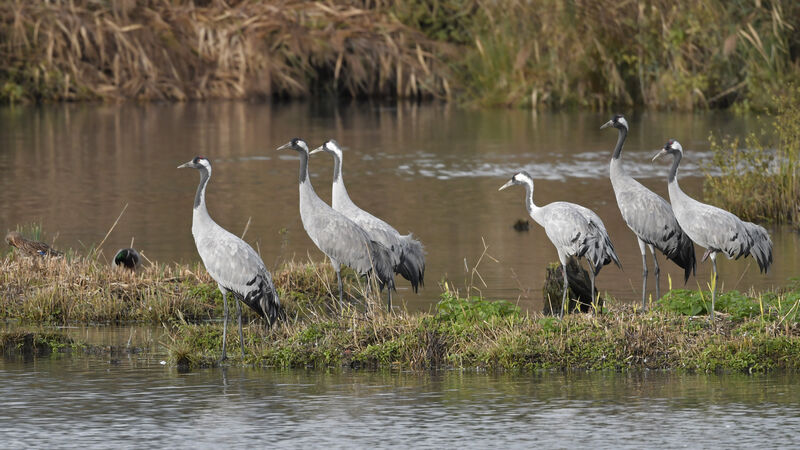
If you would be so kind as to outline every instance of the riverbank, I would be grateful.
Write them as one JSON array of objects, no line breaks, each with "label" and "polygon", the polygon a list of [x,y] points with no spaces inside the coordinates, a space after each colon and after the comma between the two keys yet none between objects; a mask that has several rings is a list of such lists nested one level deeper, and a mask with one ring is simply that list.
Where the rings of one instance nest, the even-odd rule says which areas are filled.
[{"label": "riverbank", "polygon": [[[533,312],[524,312],[511,303],[459,298],[458,292],[445,291],[440,302],[429,312],[387,311],[378,301],[358,300],[340,310],[330,294],[334,279],[327,265],[294,263],[275,271],[275,280],[287,311],[287,321],[267,330],[260,320],[251,320],[244,330],[246,357],[241,361],[238,333],[228,333],[228,364],[299,368],[395,368],[415,370],[442,368],[473,368],[489,370],[675,370],[691,372],[759,372],[800,370],[800,284],[796,283],[777,293],[754,293],[724,292],[717,300],[717,320],[711,323],[706,316],[709,293],[674,289],[645,313],[629,304],[609,298],[604,314],[572,314],[563,320]],[[34,259],[7,257],[0,261],[2,318],[35,325],[71,323],[120,323],[128,321],[162,324],[168,329],[169,362],[181,368],[217,366],[221,350],[222,323],[207,321],[222,317],[221,299],[207,274],[199,266],[155,265],[135,274],[69,254],[66,259]],[[84,348],[78,343],[61,339],[46,328],[36,328],[44,331],[27,331],[20,337],[3,330],[3,350],[25,347],[27,341],[54,348]],[[353,278],[347,277],[348,291],[359,292]],[[246,318],[257,319],[247,311]]]},{"label": "riverbank", "polygon": [[800,78],[797,53],[800,4],[790,1],[745,4],[720,1],[602,4],[583,2],[449,0],[431,3],[409,0],[398,2],[306,2],[290,0],[279,3],[238,0],[223,2],[92,2],[80,0],[68,2],[3,2],[0,9],[0,56],[6,63],[0,70],[0,97],[1,101],[160,100],[338,97],[343,98],[443,98],[478,106],[610,108],[639,106],[688,110],[732,107],[748,110],[773,109],[773,95]]}]

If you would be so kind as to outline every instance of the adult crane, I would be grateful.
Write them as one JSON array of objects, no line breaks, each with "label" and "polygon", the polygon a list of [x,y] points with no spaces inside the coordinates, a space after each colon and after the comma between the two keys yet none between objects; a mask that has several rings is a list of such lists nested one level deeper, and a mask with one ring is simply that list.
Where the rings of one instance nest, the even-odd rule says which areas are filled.
[{"label": "adult crane", "polygon": [[617,266],[621,266],[605,227],[597,215],[589,209],[573,203],[565,202],[554,202],[542,207],[536,206],[533,201],[534,184],[533,179],[527,171],[521,171],[512,176],[510,180],[498,189],[502,190],[514,185],[523,185],[526,189],[526,207],[532,219],[543,227],[548,237],[556,248],[561,265],[564,282],[560,318],[565,313],[568,284],[566,265],[569,258],[574,257],[578,258],[585,257],[590,265],[591,292],[594,298],[594,283],[595,277],[603,266],[613,261]]},{"label": "adult crane", "polygon": [[[284,313],[270,273],[259,256],[249,244],[218,225],[209,215],[205,199],[206,188],[212,173],[210,161],[202,156],[198,156],[188,162],[183,164],[177,168],[193,168],[199,170],[200,180],[194,202],[192,225],[192,232],[198,252],[209,274],[217,283],[223,295],[224,313],[224,322],[221,360],[226,360],[226,336],[228,317],[227,293],[231,293],[237,299],[248,306],[260,316],[266,318],[270,326],[278,319],[283,317]],[[243,337],[241,304],[237,302],[239,334],[243,360],[245,355]]]},{"label": "adult crane", "polygon": [[668,190],[671,204],[677,221],[692,241],[707,249],[701,261],[711,258],[713,267],[712,282],[713,289],[710,316],[714,320],[714,307],[716,295],[718,273],[716,263],[717,254],[722,253],[730,259],[735,259],[752,255],[757,261],[760,271],[767,272],[772,262],[772,242],[766,229],[758,225],[739,219],[736,215],[717,207],[699,202],[683,192],[678,183],[677,173],[683,154],[683,148],[677,140],[670,139],[662,149],[653,157],[653,161],[664,155],[673,155],[673,163],[668,175]]},{"label": "adult crane", "polygon": [[610,178],[620,212],[627,225],[636,235],[642,257],[643,272],[642,291],[642,308],[646,307],[647,274],[646,247],[650,250],[653,259],[656,295],[656,299],[660,299],[660,270],[655,250],[657,249],[683,269],[685,283],[695,270],[696,262],[694,247],[692,241],[681,228],[669,203],[660,196],[648,189],[628,174],[623,167],[621,154],[629,129],[627,121],[622,115],[615,115],[600,128],[615,127],[618,131],[618,139],[610,163]]}]

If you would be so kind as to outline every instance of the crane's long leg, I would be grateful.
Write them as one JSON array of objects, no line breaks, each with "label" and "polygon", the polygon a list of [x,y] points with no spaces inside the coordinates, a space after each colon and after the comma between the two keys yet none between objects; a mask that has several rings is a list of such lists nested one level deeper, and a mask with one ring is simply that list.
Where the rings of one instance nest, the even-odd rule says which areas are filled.
[{"label": "crane's long leg", "polygon": [[659,300],[661,298],[660,291],[660,270],[654,246],[649,244],[649,248],[653,258],[654,266],[655,285],[656,291],[656,300]]},{"label": "crane's long leg", "polygon": [[242,362],[244,362],[245,356],[245,343],[243,337],[242,319],[242,315],[241,302],[237,300],[237,305],[238,323],[240,343],[242,356]]},{"label": "crane's long leg", "polygon": [[597,298],[595,296],[595,277],[596,275],[595,268],[591,261],[587,261],[589,266],[590,284],[590,294],[592,298],[591,305],[595,311],[599,311],[598,310],[596,302]]},{"label": "crane's long leg", "polygon": [[222,347],[222,354],[220,362],[227,360],[226,351],[226,336],[228,317],[227,290],[221,289],[223,294],[224,314],[223,328]]},{"label": "crane's long leg", "polygon": [[392,295],[391,291],[392,291],[391,287],[387,285],[387,291],[388,305],[388,309],[391,313],[392,305]]},{"label": "crane's long leg", "polygon": [[560,314],[560,318],[564,319],[563,318],[566,307],[566,303],[568,287],[568,281],[567,274],[566,265],[563,261],[561,265],[563,277],[563,285],[562,304]]},{"label": "crane's long leg", "polygon": [[337,277],[337,281],[339,293],[339,305],[341,309],[344,306],[343,301],[343,285],[341,275],[341,265],[337,261],[332,258],[329,258],[333,267],[334,267]]},{"label": "crane's long leg", "polygon": [[637,238],[642,258],[643,269],[642,294],[642,308],[646,310],[646,298],[647,278],[648,272],[646,260],[646,244],[641,239]]},{"label": "crane's long leg", "polygon": [[710,255],[712,262],[713,269],[712,278],[712,284],[713,288],[712,291],[711,314],[711,318],[713,322],[715,315],[715,300],[717,288],[718,272],[716,262],[716,252],[712,252]]}]

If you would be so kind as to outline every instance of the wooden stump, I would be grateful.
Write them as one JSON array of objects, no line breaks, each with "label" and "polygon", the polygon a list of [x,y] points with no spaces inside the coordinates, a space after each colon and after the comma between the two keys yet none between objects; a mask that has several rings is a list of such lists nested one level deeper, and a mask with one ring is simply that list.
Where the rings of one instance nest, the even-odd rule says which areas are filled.
[{"label": "wooden stump", "polygon": [[[577,309],[584,313],[592,310],[591,304],[593,296],[590,292],[591,282],[588,272],[579,264],[575,258],[571,258],[567,265],[567,273],[569,285],[567,306],[567,312],[571,312]],[[542,312],[546,315],[559,315],[561,310],[563,287],[563,276],[560,263],[549,263],[546,269],[546,278],[543,290],[544,307]],[[600,298],[597,305],[602,308],[604,299]],[[594,298],[597,298],[597,286],[595,285]]]}]

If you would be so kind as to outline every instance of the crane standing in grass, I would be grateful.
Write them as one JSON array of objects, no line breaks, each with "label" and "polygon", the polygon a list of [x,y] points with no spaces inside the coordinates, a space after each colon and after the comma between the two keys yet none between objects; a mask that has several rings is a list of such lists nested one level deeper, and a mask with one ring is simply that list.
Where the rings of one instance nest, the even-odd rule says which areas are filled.
[{"label": "crane standing in grass", "polygon": [[[221,360],[226,360],[226,336],[228,316],[227,294],[231,293],[239,300],[247,305],[260,316],[266,318],[270,326],[284,315],[271,275],[258,255],[249,244],[221,227],[211,218],[206,207],[205,196],[206,187],[211,176],[211,165],[209,159],[199,156],[177,168],[194,168],[200,172],[200,181],[194,201],[192,232],[198,252],[209,274],[217,283],[223,295],[224,311],[224,322]],[[245,356],[242,323],[241,303],[237,302],[239,334],[243,360]]]},{"label": "crane standing in grass", "polygon": [[730,212],[698,201],[690,197],[681,190],[677,180],[677,173],[683,154],[682,147],[678,141],[670,139],[660,152],[653,157],[653,161],[663,155],[673,155],[673,163],[668,176],[668,190],[671,204],[677,220],[681,227],[694,242],[707,249],[703,256],[702,261],[710,257],[713,265],[712,282],[712,299],[710,315],[714,320],[714,306],[716,295],[718,273],[716,263],[716,254],[721,252],[731,259],[751,255],[755,258],[762,272],[767,272],[772,262],[772,242],[766,229],[758,225],[743,221]]},{"label": "crane standing in grass", "polygon": [[299,185],[299,206],[302,223],[308,235],[315,244],[330,260],[336,272],[339,291],[339,302],[343,305],[343,288],[341,276],[341,263],[353,268],[360,276],[376,277],[380,289],[388,285],[388,305],[391,309],[391,292],[394,287],[392,256],[389,250],[385,246],[374,240],[358,225],[322,201],[315,192],[308,175],[309,146],[301,139],[295,138],[277,150],[290,149],[297,151],[300,156]]},{"label": "crane standing in grass", "polygon": [[373,240],[379,242],[389,249],[392,255],[392,265],[395,271],[411,282],[414,292],[418,292],[418,286],[424,284],[425,261],[423,245],[411,235],[402,235],[390,225],[384,221],[361,209],[352,202],[346,190],[342,176],[342,170],[343,158],[342,151],[336,141],[330,139],[320,147],[310,152],[312,154],[323,151],[330,153],[334,160],[332,195],[332,207],[363,228]]},{"label": "crane standing in grass", "polygon": [[560,318],[565,313],[568,284],[566,265],[570,257],[586,257],[590,267],[591,290],[594,304],[594,283],[595,277],[603,266],[613,261],[617,266],[621,266],[610,239],[602,222],[594,212],[586,208],[576,204],[565,202],[556,202],[540,207],[536,206],[533,202],[534,181],[529,173],[523,171],[517,173],[505,184],[498,189],[502,190],[513,185],[523,185],[526,189],[526,207],[531,217],[544,228],[548,237],[556,248],[561,265],[564,282]]},{"label": "crane standing in grass", "polygon": [[651,191],[627,174],[622,164],[621,154],[628,132],[628,123],[622,115],[616,115],[600,128],[615,127],[618,131],[618,139],[610,164],[610,177],[620,212],[627,225],[636,234],[642,258],[643,270],[642,293],[642,308],[646,307],[647,274],[646,249],[648,247],[653,258],[655,281],[656,299],[660,299],[660,271],[655,251],[656,248],[668,258],[684,269],[685,283],[695,270],[696,261],[693,243],[680,227],[670,204],[660,196]]}]

